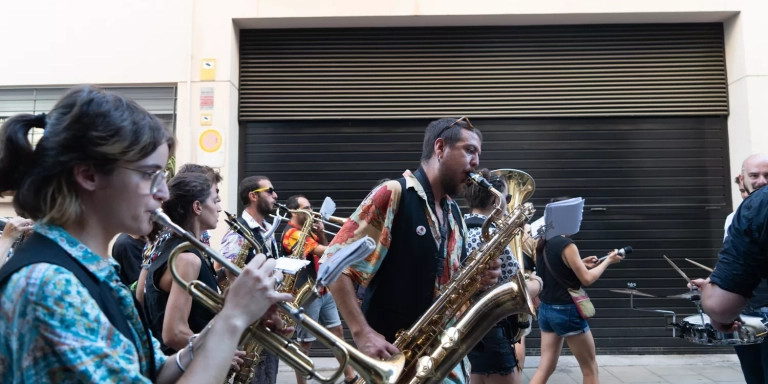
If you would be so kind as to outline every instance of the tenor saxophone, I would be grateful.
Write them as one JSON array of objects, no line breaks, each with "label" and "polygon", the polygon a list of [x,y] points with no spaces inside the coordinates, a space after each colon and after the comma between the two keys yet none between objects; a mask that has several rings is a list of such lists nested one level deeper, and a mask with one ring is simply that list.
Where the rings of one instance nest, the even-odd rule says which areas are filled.
[{"label": "tenor saxophone", "polygon": [[[498,197],[499,202],[482,226],[482,232],[485,243],[466,258],[464,266],[439,293],[437,298],[429,308],[409,329],[398,332],[394,345],[406,356],[406,363],[400,383],[418,384],[427,381],[440,381],[461,361],[469,350],[503,317],[522,312],[533,314],[533,306],[520,273],[510,281],[487,292],[466,310],[456,324],[452,325],[453,320],[480,290],[482,276],[488,269],[488,265],[502,254],[512,238],[522,231],[525,224],[534,212],[532,205],[527,203],[518,206],[508,214],[504,210],[505,197],[480,176],[474,173],[470,175],[472,181],[488,189]],[[491,234],[491,224],[495,224],[498,230]]]},{"label": "tenor saxophone", "polygon": [[[314,216],[310,211],[299,209],[294,210],[288,209],[286,205],[278,204],[278,207],[294,215],[305,215],[305,220],[296,243],[295,243],[291,253],[288,257],[296,259],[304,259],[304,250],[307,238],[310,234],[312,230]],[[314,282],[310,280],[297,290],[296,287],[298,271],[296,274],[285,274],[279,291],[293,294],[295,298],[293,304],[296,308],[301,308],[308,297],[313,293],[312,289]],[[288,315],[281,313],[281,317],[284,322],[286,327],[295,326],[295,322]]]},{"label": "tenor saxophone", "polygon": [[[224,383],[243,384],[249,384],[255,375],[256,365],[261,361],[261,354],[263,347],[258,341],[252,332],[245,332],[241,337],[238,346],[239,349],[245,352],[239,371],[230,370]],[[243,228],[234,215],[225,211],[226,218],[225,222],[229,225],[231,230],[246,239],[239,251],[234,264],[240,269],[244,268],[248,256],[252,250],[258,253],[263,253],[263,250],[259,243],[250,235],[250,232]],[[222,291],[231,283],[227,278],[226,285],[222,286]]]}]

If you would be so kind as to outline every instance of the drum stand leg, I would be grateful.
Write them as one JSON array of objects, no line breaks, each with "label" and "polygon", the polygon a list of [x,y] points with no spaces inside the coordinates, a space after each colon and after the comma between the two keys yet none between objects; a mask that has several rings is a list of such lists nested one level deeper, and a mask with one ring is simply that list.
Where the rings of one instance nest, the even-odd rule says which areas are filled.
[{"label": "drum stand leg", "polygon": [[633,300],[634,295],[630,292],[630,309],[638,311],[647,312],[660,313],[672,316],[672,324],[673,337],[677,336],[675,333],[676,329],[675,324],[676,326],[676,316],[675,312],[668,310],[655,309],[635,308]]}]

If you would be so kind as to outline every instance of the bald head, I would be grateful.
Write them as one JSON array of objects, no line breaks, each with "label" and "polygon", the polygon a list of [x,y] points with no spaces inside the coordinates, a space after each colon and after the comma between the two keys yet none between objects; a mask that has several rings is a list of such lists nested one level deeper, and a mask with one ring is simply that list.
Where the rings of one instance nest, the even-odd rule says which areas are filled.
[{"label": "bald head", "polygon": [[742,165],[742,171],[739,177],[746,191],[750,194],[756,190],[768,184],[768,155],[760,154],[754,154],[745,159]]}]

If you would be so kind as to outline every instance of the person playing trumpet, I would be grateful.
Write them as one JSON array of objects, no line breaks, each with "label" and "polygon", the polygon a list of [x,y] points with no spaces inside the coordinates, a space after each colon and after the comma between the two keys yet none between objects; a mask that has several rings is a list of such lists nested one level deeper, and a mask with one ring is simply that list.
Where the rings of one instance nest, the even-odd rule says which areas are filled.
[{"label": "person playing trumpet", "polygon": [[[317,280],[318,261],[326,249],[328,242],[324,230],[324,226],[321,220],[313,220],[311,233],[306,236],[302,252],[302,256],[311,262],[308,266],[299,271],[295,285],[297,289],[302,286],[309,280]],[[332,295],[327,292],[321,292],[321,296],[304,308],[304,313],[309,317],[317,321],[339,337],[343,339],[343,331],[337,307]],[[294,253],[303,227],[307,219],[305,214],[291,214],[290,220],[286,225],[282,238],[282,243],[284,254],[289,255]],[[288,198],[286,202],[287,208],[291,210],[301,210],[312,213],[311,203],[302,195],[295,195]],[[308,353],[316,337],[299,325],[296,338],[302,349]],[[347,365],[344,372],[345,378],[344,383],[353,384],[358,378],[351,366]],[[306,380],[301,374],[296,372],[297,384],[306,384]]]},{"label": "person playing trumpet", "polygon": [[[90,86],[80,86],[70,90],[58,101],[49,114],[32,115],[22,114],[9,118],[0,130],[0,191],[15,191],[13,202],[17,211],[36,221],[34,232],[17,250],[15,255],[0,271],[0,383],[120,382],[141,383],[205,383],[222,382],[229,368],[240,336],[249,325],[263,317],[277,302],[291,300],[291,295],[276,292],[274,286],[281,275],[274,272],[274,262],[259,254],[245,269],[230,289],[221,311],[204,331],[190,339],[181,351],[166,358],[137,310],[131,292],[120,280],[108,251],[110,241],[120,232],[144,235],[151,231],[153,212],[169,197],[163,169],[174,146],[174,139],[162,122],[130,99]],[[45,128],[44,135],[34,148],[26,137],[32,127]]]}]

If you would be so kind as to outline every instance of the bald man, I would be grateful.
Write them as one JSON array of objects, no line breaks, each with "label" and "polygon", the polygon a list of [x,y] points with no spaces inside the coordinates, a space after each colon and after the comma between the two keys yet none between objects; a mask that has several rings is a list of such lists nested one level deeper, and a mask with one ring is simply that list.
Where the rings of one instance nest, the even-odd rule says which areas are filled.
[{"label": "bald man", "polygon": [[[768,290],[765,279],[768,275],[768,188],[761,188],[768,183],[768,156],[756,153],[743,161],[741,173],[736,180],[745,199],[736,211],[730,216],[732,222],[726,221],[726,234],[716,269],[707,280],[698,279],[692,282],[702,290],[702,308],[710,316],[713,326],[722,331],[732,331],[740,326],[739,315],[743,314],[768,320]],[[768,341],[758,344],[737,346],[736,351],[740,361],[746,384],[768,384]]]}]

